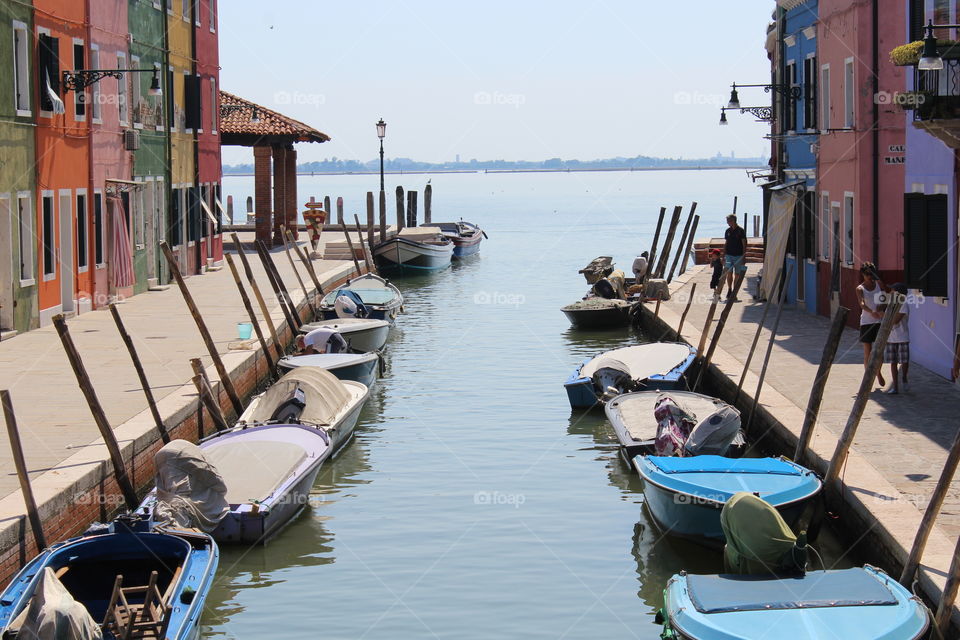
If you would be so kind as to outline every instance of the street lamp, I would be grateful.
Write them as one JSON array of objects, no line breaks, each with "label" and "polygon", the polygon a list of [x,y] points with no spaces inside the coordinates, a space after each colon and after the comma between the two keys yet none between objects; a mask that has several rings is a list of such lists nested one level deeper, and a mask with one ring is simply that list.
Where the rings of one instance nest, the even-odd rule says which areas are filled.
[{"label": "street lamp", "polygon": [[952,24],[934,25],[931,19],[924,28],[926,33],[923,42],[923,50],[918,65],[918,70],[931,71],[938,71],[944,68],[943,60],[937,48],[937,40],[933,33],[933,29],[952,28],[958,28],[960,25]]},{"label": "street lamp", "polygon": [[146,69],[78,70],[65,70],[61,73],[65,90],[82,91],[87,87],[106,77],[112,77],[122,81],[124,73],[153,73],[148,93],[151,96],[158,96],[162,95],[156,68],[144,68]]},{"label": "street lamp", "polygon": [[380,191],[385,192],[384,177],[384,157],[383,140],[385,136],[386,123],[385,123],[382,118],[376,123],[377,134],[380,141]]},{"label": "street lamp", "polygon": [[725,112],[728,110],[738,110],[741,114],[749,113],[755,116],[759,122],[770,122],[773,118],[773,111],[772,107],[766,106],[749,106],[747,107],[739,106],[737,107],[721,107],[721,116],[719,124],[724,125],[728,124]]}]

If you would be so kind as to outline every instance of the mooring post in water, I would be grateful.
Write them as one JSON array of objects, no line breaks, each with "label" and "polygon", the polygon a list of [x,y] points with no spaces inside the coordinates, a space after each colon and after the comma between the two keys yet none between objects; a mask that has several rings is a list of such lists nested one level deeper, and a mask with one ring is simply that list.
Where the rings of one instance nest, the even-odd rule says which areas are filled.
[{"label": "mooring post in water", "polygon": [[685,273],[690,253],[694,240],[700,218],[697,214],[694,218],[691,230],[688,237],[682,260],[681,267],[679,274],[681,275]]},{"label": "mooring post in water", "polygon": [[690,234],[691,224],[696,212],[697,202],[693,201],[692,205],[684,226],[682,234],[667,279],[667,283],[671,282],[686,245],[688,234]]},{"label": "mooring post in water", "polygon": [[375,213],[373,192],[367,192],[367,198],[366,202],[367,206],[367,243],[370,248],[371,246],[371,253],[374,242],[375,232]]},{"label": "mooring post in water", "polygon": [[413,227],[418,227],[418,192],[412,190],[407,192],[408,199],[407,208],[408,226]]},{"label": "mooring post in water", "polygon": [[774,344],[782,314],[786,297],[786,285],[792,273],[793,266],[792,264],[787,267],[784,280],[780,283],[779,294],[778,307],[773,326],[772,326],[766,351],[754,396],[752,400],[751,407],[746,425],[744,429],[745,433],[749,433],[757,406]]},{"label": "mooring post in water", "polygon": [[344,225],[343,229],[350,253],[353,260],[357,276],[362,276],[363,274],[358,259],[356,255],[355,250],[348,228]]},{"label": "mooring post in water", "polygon": [[256,241],[255,244],[259,257],[273,289],[275,294],[280,302],[281,308],[284,312],[286,320],[290,327],[291,332],[295,335],[301,325],[300,319],[297,313],[296,309],[285,285],[279,275],[279,273],[265,244],[261,241]]},{"label": "mooring post in water", "polygon": [[[218,432],[222,432],[228,430],[229,428],[221,411],[214,398],[212,390],[204,376],[198,374],[191,377],[198,393],[198,400],[207,410]],[[202,431],[202,425],[198,424],[198,432]]]},{"label": "mooring post in water", "polygon": [[926,509],[909,555],[900,578],[900,583],[909,589],[913,581],[929,536],[953,480],[960,458],[960,430],[957,430],[947,458],[937,484]]},{"label": "mooring post in water", "polygon": [[429,226],[432,221],[432,184],[427,184],[424,191],[424,225]]},{"label": "mooring post in water", "polygon": [[[337,219],[339,224],[343,224],[344,218],[344,201],[342,196],[338,196],[336,200],[336,205]],[[331,218],[330,217],[330,213],[328,209],[327,219]]]},{"label": "mooring post in water", "polygon": [[677,205],[674,209],[671,219],[670,225],[666,234],[664,244],[659,256],[655,277],[658,278],[663,278],[666,270],[667,262],[670,256],[673,240],[682,212],[682,206]]},{"label": "mooring post in water", "polygon": [[894,325],[893,321],[901,306],[900,296],[894,296],[892,301],[888,304],[876,338],[873,345],[870,357],[851,411],[844,430],[838,442],[823,482],[824,489],[829,490],[837,479],[841,469],[846,461],[850,447],[854,439],[867,402],[883,363],[884,350],[890,333]]},{"label": "mooring post in water", "polygon": [[101,405],[86,371],[79,353],[71,337],[65,320],[62,314],[58,314],[51,318],[60,338],[64,349],[95,422],[106,446],[116,477],[117,484],[121,491],[130,510],[134,510],[138,505],[137,496],[126,470],[117,440]]},{"label": "mooring post in water", "polygon": [[404,227],[406,223],[406,219],[404,205],[404,191],[402,186],[397,186],[396,191],[396,204],[397,226],[397,230],[398,234]]},{"label": "mooring post in water", "polygon": [[240,295],[243,304],[259,342],[265,358],[267,359],[268,367],[272,370],[275,365],[262,330],[257,319],[250,300],[244,288],[236,266],[230,253],[224,253],[224,257],[228,265]]},{"label": "mooring post in water", "polygon": [[372,244],[368,245],[365,245],[363,236],[361,232],[360,222],[358,217],[355,213],[354,217],[358,235],[360,239],[361,247],[368,272],[374,273],[376,275],[380,275],[375,263]]},{"label": "mooring post in water", "polygon": [[662,300],[662,299],[658,294],[656,301],[654,314],[655,318],[659,318],[659,313]]},{"label": "mooring post in water", "polygon": [[[746,359],[744,365],[733,400],[730,404],[735,407],[742,392],[742,388],[761,334],[771,305],[770,297],[768,296],[764,302],[764,308],[760,320],[758,324]],[[783,268],[778,269],[777,278],[778,282],[783,274]]]},{"label": "mooring post in water", "polygon": [[278,359],[284,355],[282,347],[277,333],[275,324],[270,313],[258,284],[255,279],[248,260],[236,233],[232,233],[231,236],[234,246],[239,256],[247,279],[253,291],[259,307],[266,323],[272,339],[275,352]]},{"label": "mooring post in water", "polygon": [[281,237],[283,242],[284,250],[299,286],[301,287],[301,291],[314,319],[318,317],[318,312],[311,297],[308,292],[304,282],[297,268],[290,251],[290,242],[287,237],[292,232],[283,225],[281,227]]},{"label": "mooring post in water", "polygon": [[700,389],[700,383],[711,362],[727,320],[734,306],[733,302],[743,283],[746,273],[742,272],[736,275],[733,286],[728,292],[726,303],[720,317],[709,346],[706,355],[702,358],[696,382],[693,391]]},{"label": "mooring post in water", "polygon": [[382,243],[386,241],[386,230],[387,226],[386,219],[387,214],[386,211],[386,194],[382,189],[379,193],[379,242]]},{"label": "mooring post in water", "polygon": [[942,593],[942,597],[936,611],[934,624],[938,631],[941,638],[945,638],[950,626],[952,611],[960,586],[960,538],[958,538],[945,585]]},{"label": "mooring post in water", "polygon": [[203,341],[213,361],[225,390],[237,415],[242,413],[243,407],[238,394],[217,350],[216,346],[185,282],[179,269],[176,258],[165,241],[160,241],[160,247],[168,263],[169,268],[181,292],[185,302],[194,320]]},{"label": "mooring post in water", "polygon": [[726,283],[726,275],[729,271],[729,268],[724,268],[719,281],[715,289],[711,302],[698,343],[696,357],[702,358],[706,344],[707,337],[715,314],[716,307],[719,302],[723,289]]},{"label": "mooring post in water", "polygon": [[793,457],[794,461],[802,464],[807,452],[818,417],[823,395],[832,365],[841,340],[847,316],[849,312],[847,308],[840,306],[834,316],[818,369],[811,390],[801,430]]},{"label": "mooring post in water", "polygon": [[114,320],[121,338],[127,349],[132,361],[153,418],[163,443],[169,443],[170,439],[158,410],[154,397],[141,362],[132,339],[126,330],[118,309],[115,303],[110,303],[109,309]]},{"label": "mooring post in water", "polygon": [[644,276],[644,280],[654,276],[652,272],[655,270],[655,262],[657,254],[657,247],[666,211],[666,207],[661,207],[657,224],[653,240],[649,254],[648,261],[647,270]]},{"label": "mooring post in water", "polygon": [[22,446],[10,395],[8,390],[0,390],[0,399],[6,423],[8,437],[20,486],[32,532],[38,553],[47,547],[46,543],[42,523],[31,486]]}]

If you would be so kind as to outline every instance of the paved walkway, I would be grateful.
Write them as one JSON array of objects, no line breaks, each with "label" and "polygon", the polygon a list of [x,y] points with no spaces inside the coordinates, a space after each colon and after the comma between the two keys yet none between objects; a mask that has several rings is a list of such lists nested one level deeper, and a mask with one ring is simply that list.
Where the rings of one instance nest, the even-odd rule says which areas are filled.
[{"label": "paved walkway", "polygon": [[[938,479],[950,445],[960,424],[960,391],[957,386],[916,364],[910,366],[910,391],[899,395],[888,395],[875,391],[866,407],[853,447],[922,512]],[[765,381],[801,409],[805,410],[831,320],[786,306],[783,313]],[[817,429],[839,435],[843,430],[863,375],[862,350],[856,330],[846,329],[825,392]],[[741,291],[741,302],[735,303],[720,340],[720,348],[744,363],[764,306]],[[687,298],[678,293],[688,291],[693,282],[697,283],[696,297],[687,317],[683,333],[696,344],[707,315],[710,301],[709,272],[697,270],[665,306],[680,316]],[[955,480],[938,519],[938,525],[953,540],[960,534],[960,488]],[[769,335],[766,329],[762,334],[750,369],[759,374]],[[755,275],[758,265],[752,265],[745,285],[749,293],[756,292]],[[772,328],[776,306],[770,309],[765,325]],[[722,308],[718,306],[710,334],[711,338]],[[884,364],[884,374],[889,384],[889,365]],[[755,389],[749,387],[746,392],[753,396]]]},{"label": "paved walkway", "polygon": [[[51,325],[0,342],[0,388],[10,391],[31,476],[51,470],[79,449],[100,438],[55,329]],[[191,358],[200,357],[206,367],[212,363],[178,287],[174,283],[167,290],[140,294],[117,306],[137,349],[157,402],[192,379]],[[108,309],[84,313],[68,321],[68,327],[110,423],[115,427],[148,408],[136,373]],[[221,270],[185,279],[221,355],[227,352],[229,343],[238,341],[236,323],[249,320],[226,262]],[[5,428],[0,431],[0,499],[19,489]],[[255,251],[245,251],[268,306],[279,314],[277,303]],[[283,249],[273,251],[274,261],[293,299],[303,298]],[[321,282],[347,264],[343,261],[314,261]],[[310,281],[299,261],[298,268],[311,292]],[[241,275],[254,306],[253,293]],[[251,234],[241,234],[241,241],[246,241]],[[227,251],[233,251],[228,239]]]}]

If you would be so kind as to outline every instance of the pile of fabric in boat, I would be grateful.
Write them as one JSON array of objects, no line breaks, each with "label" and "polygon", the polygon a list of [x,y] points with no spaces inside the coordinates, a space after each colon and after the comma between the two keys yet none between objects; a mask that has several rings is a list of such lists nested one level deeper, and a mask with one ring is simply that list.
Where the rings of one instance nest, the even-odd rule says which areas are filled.
[{"label": "pile of fabric in boat", "polygon": [[588,284],[593,284],[610,274],[614,269],[611,256],[601,256],[594,259],[578,272],[583,274]]},{"label": "pile of fabric in boat", "polygon": [[667,393],[661,393],[654,406],[654,415],[658,424],[655,445],[656,456],[665,456],[724,455],[739,433],[741,423],[739,411],[726,404],[701,420],[675,397]]},{"label": "pile of fabric in boat", "polygon": [[748,492],[737,492],[726,502],[721,512],[721,524],[726,542],[724,549],[724,572],[742,575],[770,575],[778,577],[804,576],[807,560],[807,536],[805,531],[796,536],[777,509],[762,499]]}]

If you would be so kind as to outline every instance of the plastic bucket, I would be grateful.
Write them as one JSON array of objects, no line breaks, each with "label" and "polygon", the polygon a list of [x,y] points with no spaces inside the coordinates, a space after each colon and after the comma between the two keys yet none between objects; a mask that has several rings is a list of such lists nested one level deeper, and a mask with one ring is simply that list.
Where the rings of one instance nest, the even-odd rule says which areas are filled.
[{"label": "plastic bucket", "polygon": [[238,322],[237,327],[238,335],[240,340],[249,340],[252,334],[253,328],[252,324],[249,322]]}]

